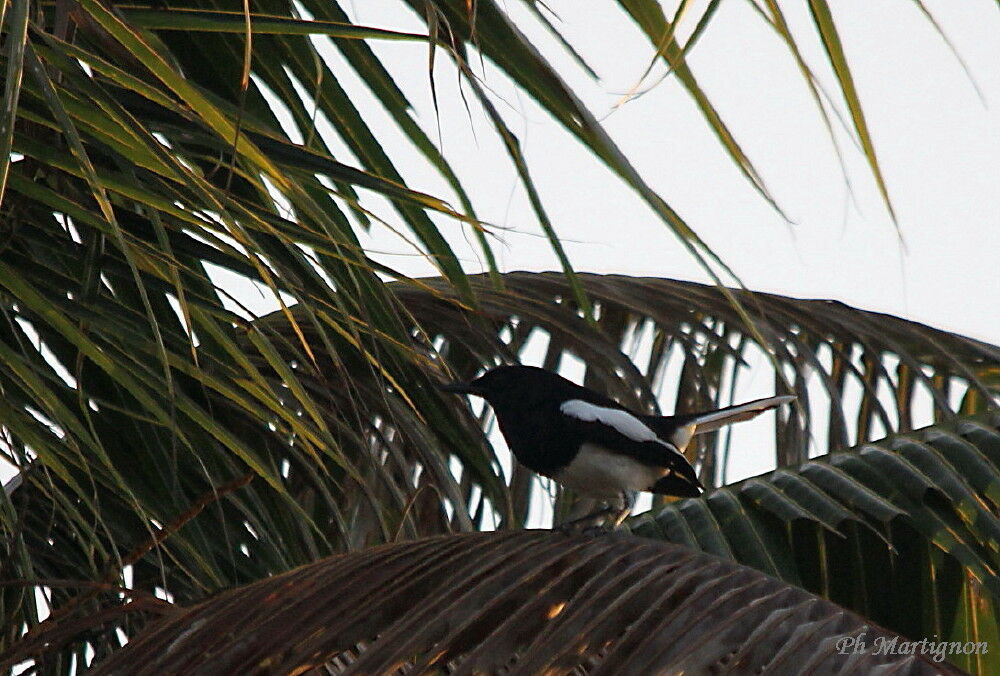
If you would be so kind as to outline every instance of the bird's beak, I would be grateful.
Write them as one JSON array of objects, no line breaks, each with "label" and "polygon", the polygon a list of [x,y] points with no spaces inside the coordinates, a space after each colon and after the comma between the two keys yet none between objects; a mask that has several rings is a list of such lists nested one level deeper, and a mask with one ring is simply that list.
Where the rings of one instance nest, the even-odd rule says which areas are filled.
[{"label": "bird's beak", "polygon": [[457,382],[453,383],[438,385],[438,387],[441,391],[459,394],[470,394],[480,396],[482,396],[482,389],[478,386],[472,383],[462,382]]}]

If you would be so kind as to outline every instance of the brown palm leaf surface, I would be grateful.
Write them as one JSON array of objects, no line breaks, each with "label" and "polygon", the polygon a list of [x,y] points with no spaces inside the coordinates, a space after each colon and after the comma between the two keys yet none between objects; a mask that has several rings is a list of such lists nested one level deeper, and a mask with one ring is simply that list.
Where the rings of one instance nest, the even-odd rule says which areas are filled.
[{"label": "brown palm leaf surface", "polygon": [[[326,667],[325,672],[345,675],[438,673],[461,674],[726,674],[856,673],[937,674],[961,673],[932,654],[899,654],[870,647],[906,640],[826,601],[746,567],[681,547],[630,537],[568,537],[559,533],[531,531],[437,537],[333,557],[228,593],[191,608],[179,608],[92,671],[96,674],[169,673],[200,674],[293,674]],[[870,648],[854,651],[848,638],[859,638]]]}]

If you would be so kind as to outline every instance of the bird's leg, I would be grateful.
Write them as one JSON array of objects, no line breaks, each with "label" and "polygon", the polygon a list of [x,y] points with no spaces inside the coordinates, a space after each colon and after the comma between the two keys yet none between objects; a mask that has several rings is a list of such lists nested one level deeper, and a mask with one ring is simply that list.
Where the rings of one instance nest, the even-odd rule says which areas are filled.
[{"label": "bird's leg", "polygon": [[623,491],[620,496],[622,505],[620,509],[615,512],[613,517],[609,522],[609,526],[611,530],[617,529],[626,518],[631,514],[634,504],[634,494],[630,491]]},{"label": "bird's leg", "polygon": [[606,505],[605,507],[588,513],[583,516],[561,523],[556,529],[562,532],[567,533],[581,532],[594,527],[605,517],[613,513],[617,510],[611,505]]},{"label": "bird's leg", "polygon": [[[631,512],[634,502],[632,492],[624,491],[620,495],[616,504],[608,503],[602,508],[589,513],[581,517],[570,520],[559,525],[558,530],[566,533],[579,532],[589,532],[595,529],[605,531],[614,531]],[[597,525],[603,520],[605,524],[603,528]]]},{"label": "bird's leg", "polygon": [[609,505],[589,513],[581,517],[564,522],[558,526],[558,530],[568,533],[582,531],[595,526],[599,521],[616,510]]}]

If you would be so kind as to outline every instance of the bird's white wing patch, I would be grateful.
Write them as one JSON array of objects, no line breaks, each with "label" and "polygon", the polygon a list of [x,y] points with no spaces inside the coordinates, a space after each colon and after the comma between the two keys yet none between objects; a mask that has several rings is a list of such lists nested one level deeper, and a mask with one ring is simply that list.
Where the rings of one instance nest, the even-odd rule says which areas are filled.
[{"label": "bird's white wing patch", "polygon": [[578,399],[572,399],[564,402],[560,407],[561,413],[586,422],[599,422],[613,428],[623,435],[637,442],[653,441],[662,443],[653,430],[640,420],[626,411],[622,410],[598,406]]}]

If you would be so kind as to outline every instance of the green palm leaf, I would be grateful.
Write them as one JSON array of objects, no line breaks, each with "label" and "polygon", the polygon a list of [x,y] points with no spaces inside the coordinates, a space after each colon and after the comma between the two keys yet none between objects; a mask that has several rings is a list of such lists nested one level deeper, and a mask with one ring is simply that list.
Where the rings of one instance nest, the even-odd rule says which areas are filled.
[{"label": "green palm leaf", "polygon": [[[992,618],[1000,601],[1000,520],[997,516],[1000,493],[1000,416],[994,414],[982,419],[970,418],[863,445],[716,490],[701,500],[682,500],[637,520],[633,527],[637,534],[674,542],[748,564],[855,610],[876,622],[910,636],[936,636],[965,642],[998,639]],[[988,673],[997,660],[987,655],[956,661],[968,670]]]}]

